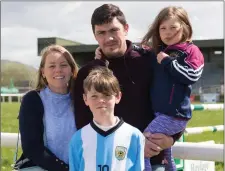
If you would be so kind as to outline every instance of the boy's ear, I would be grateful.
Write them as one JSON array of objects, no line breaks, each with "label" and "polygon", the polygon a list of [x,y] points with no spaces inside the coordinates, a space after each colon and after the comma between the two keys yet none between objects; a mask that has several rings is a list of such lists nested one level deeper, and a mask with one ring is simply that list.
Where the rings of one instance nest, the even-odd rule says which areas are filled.
[{"label": "boy's ear", "polygon": [[117,105],[120,101],[122,96],[122,93],[120,91],[119,93],[116,97],[116,101],[115,101]]},{"label": "boy's ear", "polygon": [[87,99],[87,98],[86,94],[83,94],[83,99],[86,105],[88,106]]}]

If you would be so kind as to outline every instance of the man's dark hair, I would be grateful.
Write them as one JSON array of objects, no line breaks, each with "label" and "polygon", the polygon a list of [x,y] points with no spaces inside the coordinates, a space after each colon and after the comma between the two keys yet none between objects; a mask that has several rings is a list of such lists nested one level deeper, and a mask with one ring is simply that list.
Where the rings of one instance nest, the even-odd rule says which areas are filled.
[{"label": "man's dark hair", "polygon": [[127,23],[127,22],[123,13],[118,6],[116,6],[112,4],[105,4],[95,9],[94,13],[92,15],[91,21],[93,33],[95,30],[95,25],[99,25],[106,24],[112,22],[112,20],[116,17],[121,24],[125,26]]}]

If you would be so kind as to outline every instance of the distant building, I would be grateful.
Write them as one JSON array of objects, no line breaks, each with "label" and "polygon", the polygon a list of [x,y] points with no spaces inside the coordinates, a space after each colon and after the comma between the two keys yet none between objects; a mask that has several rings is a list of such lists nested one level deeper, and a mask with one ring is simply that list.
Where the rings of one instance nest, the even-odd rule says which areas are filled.
[{"label": "distant building", "polygon": [[[208,87],[212,88],[214,86],[217,92],[218,90],[218,86],[219,86],[224,83],[224,39],[212,39],[208,40],[193,40],[194,43],[199,47],[202,52],[204,56],[205,62],[205,66],[202,78],[198,81],[198,83],[193,86],[194,88],[194,93],[198,93],[199,88],[201,87],[202,91],[204,91],[204,87]],[[95,49],[99,46],[96,44],[84,44],[77,42],[60,38],[54,37],[51,37],[47,38],[38,38],[38,56],[40,56],[40,53],[43,48],[51,44],[58,44],[63,46],[68,50],[70,51],[77,63],[81,66],[94,59],[95,53]],[[134,43],[137,44],[139,43]]]}]

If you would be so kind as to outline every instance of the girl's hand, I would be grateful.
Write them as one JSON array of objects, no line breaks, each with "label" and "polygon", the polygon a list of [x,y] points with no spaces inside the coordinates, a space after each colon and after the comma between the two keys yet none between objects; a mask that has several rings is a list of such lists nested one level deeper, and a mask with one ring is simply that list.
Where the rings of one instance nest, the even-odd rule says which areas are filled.
[{"label": "girl's hand", "polygon": [[163,52],[159,52],[161,53],[158,53],[157,58],[158,63],[161,64],[161,62],[165,57],[169,56],[169,55]]},{"label": "girl's hand", "polygon": [[95,52],[95,59],[102,59],[103,56],[101,51],[100,47],[98,47]]}]

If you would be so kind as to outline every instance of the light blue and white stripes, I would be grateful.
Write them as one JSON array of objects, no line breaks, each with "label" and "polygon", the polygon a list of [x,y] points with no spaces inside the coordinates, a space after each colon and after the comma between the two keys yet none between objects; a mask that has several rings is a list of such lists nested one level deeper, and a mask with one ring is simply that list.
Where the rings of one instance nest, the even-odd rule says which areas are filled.
[{"label": "light blue and white stripes", "polygon": [[70,171],[116,171],[121,170],[131,171],[144,170],[144,137],[140,131],[128,124],[123,123],[120,127],[113,132],[108,135],[104,136],[100,134],[89,124],[80,130],[76,132],[72,139],[70,143],[69,156]]}]

